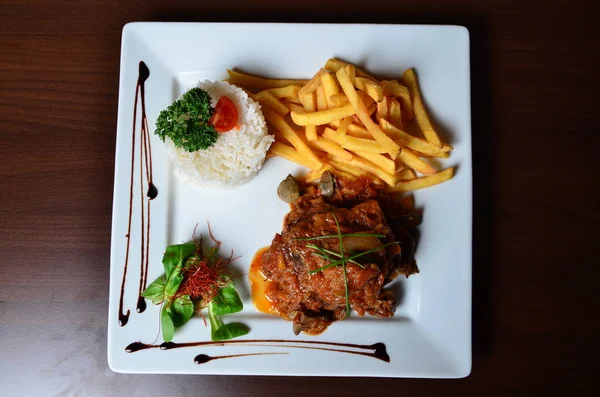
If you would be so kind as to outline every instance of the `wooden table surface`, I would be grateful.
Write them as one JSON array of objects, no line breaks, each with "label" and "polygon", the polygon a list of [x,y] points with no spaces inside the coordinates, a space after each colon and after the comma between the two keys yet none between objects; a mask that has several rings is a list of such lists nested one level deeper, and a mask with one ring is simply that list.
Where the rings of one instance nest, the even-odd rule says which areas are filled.
[{"label": "wooden table surface", "polygon": [[[599,27],[593,1],[561,1],[557,2],[500,0],[346,1],[292,3],[262,0],[251,6],[244,1],[129,1],[4,0],[0,8],[0,395],[87,395],[326,396],[330,395],[461,396],[539,395],[562,391],[566,395],[591,395],[598,391],[596,356],[600,331],[598,296],[600,219],[596,165],[600,140]],[[474,187],[473,371],[463,380],[292,378],[142,375],[117,375],[108,368],[106,355],[110,236],[121,28],[129,21],[241,21],[427,23],[463,24],[471,31]]]}]

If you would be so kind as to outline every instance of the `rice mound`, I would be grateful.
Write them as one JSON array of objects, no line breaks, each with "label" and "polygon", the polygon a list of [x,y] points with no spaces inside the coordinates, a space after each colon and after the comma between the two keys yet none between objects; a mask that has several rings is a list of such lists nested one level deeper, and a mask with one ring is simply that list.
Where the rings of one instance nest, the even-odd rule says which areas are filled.
[{"label": "rice mound", "polygon": [[181,181],[203,187],[230,189],[247,183],[258,173],[264,162],[268,150],[274,140],[273,136],[268,134],[266,123],[259,104],[253,100],[240,88],[225,82],[214,82],[206,80],[196,85],[210,94],[212,107],[216,107],[219,98],[223,95],[227,95],[236,105],[239,117],[238,122],[239,130],[234,129],[220,134],[215,144],[207,149],[194,152],[188,152],[184,149],[176,147],[170,138],[166,137],[165,142],[167,151],[175,167],[175,173]]}]

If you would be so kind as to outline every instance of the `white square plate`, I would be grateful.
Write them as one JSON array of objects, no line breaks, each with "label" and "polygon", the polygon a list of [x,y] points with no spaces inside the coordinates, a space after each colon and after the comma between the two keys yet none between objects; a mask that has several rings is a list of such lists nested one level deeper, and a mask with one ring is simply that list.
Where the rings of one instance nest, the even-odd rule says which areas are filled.
[{"label": "white square plate", "polygon": [[[108,344],[108,363],[115,372],[158,373],[414,377],[455,378],[468,376],[471,368],[471,275],[472,207],[469,32],[461,26],[284,24],[135,23],[123,29],[112,231]],[[406,68],[415,67],[426,103],[444,138],[456,148],[442,166],[458,166],[453,180],[415,193],[416,205],[425,209],[416,259],[421,273],[392,283],[400,301],[394,318],[353,317],[333,324],[321,336],[293,336],[291,322],[256,312],[250,300],[247,276],[239,278],[236,284],[246,308],[226,321],[240,320],[251,327],[250,334],[238,340],[291,340],[273,345],[263,342],[200,346],[163,350],[156,348],[127,353],[124,348],[134,341],[160,344],[158,307],[150,303],[143,313],[136,312],[142,255],[142,202],[146,214],[149,202],[140,192],[140,170],[141,102],[138,108],[134,142],[132,126],[139,62],[143,61],[151,72],[144,86],[153,164],[153,180],[159,194],[151,203],[148,283],[163,273],[162,254],[167,245],[189,241],[196,224],[198,233],[207,233],[205,219],[209,219],[215,236],[224,242],[221,252],[242,255],[234,264],[235,270],[246,275],[253,255],[280,231],[288,206],[277,198],[276,186],[288,173],[297,174],[302,168],[280,158],[268,159],[258,176],[249,183],[234,190],[220,191],[182,185],[175,177],[162,142],[153,133],[157,113],[201,79],[225,79],[227,67],[266,76],[307,79],[332,56],[359,64],[374,74],[398,79]],[[175,342],[210,341],[210,330],[196,317],[175,334]],[[361,345],[385,344],[390,362],[368,356],[375,349],[329,345],[308,345],[298,341],[334,342]],[[132,154],[133,158],[133,199],[128,267],[124,277],[128,227]],[[194,358],[201,353],[208,356],[245,355],[196,365]],[[124,286],[123,312],[131,311],[126,325],[119,326],[121,282]],[[359,351],[368,355],[358,355],[323,349]],[[281,353],[261,356],[254,353]]]}]

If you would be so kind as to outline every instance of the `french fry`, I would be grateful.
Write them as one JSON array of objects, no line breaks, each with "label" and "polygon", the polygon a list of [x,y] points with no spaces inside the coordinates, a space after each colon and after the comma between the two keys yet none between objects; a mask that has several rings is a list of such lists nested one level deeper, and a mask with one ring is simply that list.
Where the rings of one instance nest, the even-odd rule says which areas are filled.
[{"label": "french fry", "polygon": [[411,151],[407,148],[403,148],[400,153],[399,157],[402,162],[414,170],[422,174],[427,175],[431,175],[436,173],[436,170],[430,165],[421,159]]},{"label": "french fry", "polygon": [[390,186],[396,185],[396,176],[389,174],[373,163],[358,156],[354,156],[352,160],[347,160],[336,157],[331,158],[334,160],[360,168],[368,172],[373,174],[381,179],[385,182]]},{"label": "french fry", "polygon": [[[349,103],[348,99],[345,94],[339,93],[341,94],[335,94],[330,97],[330,100],[337,106],[342,106]],[[370,108],[375,102],[367,93],[362,91],[358,91],[358,95],[361,99],[367,108]]]},{"label": "french fry", "polygon": [[304,166],[308,168],[312,168],[313,164],[302,154],[292,147],[277,141],[273,142],[268,152],[268,154],[281,157],[293,162]]},{"label": "french fry", "polygon": [[284,87],[268,89],[269,92],[274,96],[279,99],[286,98],[286,99],[296,101],[298,97],[298,93],[301,88],[301,85],[289,85]]},{"label": "french fry", "polygon": [[[346,73],[348,76],[350,82],[354,85],[354,83],[356,75],[356,70],[354,66],[350,64],[347,64],[344,69]],[[336,71],[336,75],[337,77],[337,73]]]},{"label": "french fry", "polygon": [[371,109],[376,103],[366,92],[362,91],[358,91],[357,93],[359,98],[360,98],[366,108]]},{"label": "french fry", "polygon": [[410,93],[408,88],[400,84],[395,80],[390,81],[381,81],[383,91],[383,95],[396,97],[401,101],[402,108],[405,113],[405,118],[410,121],[414,118],[413,106]]},{"label": "french fry", "polygon": [[377,104],[375,103],[374,103],[369,107],[368,107],[367,111],[369,116],[371,116],[376,112],[377,108]]},{"label": "french fry", "polygon": [[376,82],[366,78],[362,77],[355,77],[354,84],[356,88],[365,92],[376,102],[382,101],[384,96],[382,87]]},{"label": "french fry", "polygon": [[[450,152],[448,151],[441,151],[437,153],[433,154],[427,154],[416,151],[413,152],[420,157],[442,158],[449,158],[450,156]],[[444,150],[447,146],[447,145],[443,145],[442,150]]]},{"label": "french fry", "polygon": [[348,98],[360,120],[371,134],[387,151],[394,160],[398,156],[400,147],[381,130],[379,126],[372,121],[364,104],[360,99],[345,69],[340,69],[337,73],[338,80],[344,92]]},{"label": "french fry", "polygon": [[378,142],[371,139],[358,138],[345,135],[338,138],[337,132],[329,128],[325,128],[323,135],[326,139],[336,143],[342,147],[348,150],[353,151],[361,151],[378,154],[381,153],[386,153],[386,149],[381,146]]},{"label": "french fry", "polygon": [[401,109],[399,102],[394,98],[390,101],[389,106],[389,120],[392,125],[399,129],[403,128]]},{"label": "french fry", "polygon": [[412,170],[407,168],[408,169],[403,169],[397,172],[396,176],[399,181],[411,180],[416,178],[416,174]]},{"label": "french fry", "polygon": [[264,90],[254,95],[254,99],[259,102],[259,103],[263,109],[267,107],[273,110],[282,116],[285,116],[290,110],[282,103],[272,94],[268,91]]},{"label": "french fry", "polygon": [[339,93],[337,94],[332,95],[327,99],[335,106],[342,106],[348,103],[349,103],[347,97],[343,94]]},{"label": "french fry", "polygon": [[452,146],[445,144],[440,148],[435,147],[432,143],[417,137],[415,137],[397,128],[385,119],[380,119],[379,121],[383,130],[395,140],[402,141],[404,145],[421,153],[434,156],[452,150]]},{"label": "french fry", "polygon": [[291,112],[291,117],[295,124],[300,126],[329,124],[330,122],[354,115],[355,111],[351,103],[344,106],[315,112],[302,112],[304,113]]},{"label": "french fry", "polygon": [[275,137],[275,141],[278,142],[285,143],[283,144],[288,144],[289,142],[278,129],[275,128],[271,123],[267,122],[267,126],[269,133],[273,135]]},{"label": "french fry", "polygon": [[351,153],[347,151],[338,144],[330,140],[318,137],[315,140],[307,142],[309,146],[318,150],[320,150],[333,155],[337,157],[346,159],[350,161],[353,157]]},{"label": "french fry", "polygon": [[394,161],[380,154],[372,153],[367,152],[358,150],[353,152],[357,154],[357,155],[371,162],[379,167],[386,172],[393,175],[396,171],[396,165]]},{"label": "french fry", "polygon": [[279,79],[267,79],[247,74],[242,73],[228,69],[227,72],[229,76],[229,82],[234,85],[253,88],[262,90],[266,89],[283,87],[291,85],[303,85],[307,83],[307,80]]},{"label": "french fry", "polygon": [[[372,135],[368,131],[365,127],[354,124],[349,124],[347,131],[347,135],[362,138],[369,139],[373,139]],[[330,126],[337,129],[341,126],[341,120],[336,120],[329,123]]]},{"label": "french fry", "polygon": [[282,104],[287,107],[290,112],[293,111],[297,113],[301,113],[305,111],[304,107],[298,104],[290,102],[286,100],[284,100],[283,99]]},{"label": "french fry", "polygon": [[436,185],[452,179],[454,172],[454,168],[448,168],[448,169],[438,172],[432,175],[427,176],[405,181],[400,181],[394,186],[389,190],[399,192],[404,192],[411,191],[428,187]]},{"label": "french fry", "polygon": [[335,156],[329,156],[329,163],[335,168],[352,175],[355,177],[359,177],[364,175],[368,173],[364,170],[355,166],[335,160],[334,161]]},{"label": "french fry", "polygon": [[306,82],[299,91],[298,95],[301,99],[305,94],[313,92],[320,86],[321,82],[321,76],[325,71],[321,68],[313,77],[310,81]]},{"label": "french fry", "polygon": [[331,96],[339,94],[339,89],[337,84],[334,78],[330,73],[327,72],[322,74],[321,80],[328,109],[337,106],[331,99]]},{"label": "french fry", "polygon": [[323,164],[304,141],[300,138],[292,128],[285,120],[284,118],[275,112],[268,108],[263,108],[263,114],[268,121],[281,133],[283,137],[291,143],[302,156],[306,157],[306,161],[311,164],[312,164],[310,168],[318,170],[322,168]]},{"label": "french fry", "polygon": [[426,139],[435,146],[439,148],[443,146],[439,137],[432,125],[428,114],[424,106],[416,76],[414,71],[411,67],[403,73],[403,80],[407,85],[410,92],[413,103],[413,111],[418,124]]},{"label": "french fry", "polygon": [[[330,70],[337,72],[341,68],[345,68],[349,63],[340,60],[335,58],[332,58],[327,61],[325,65],[325,69]],[[359,68],[355,68],[357,76],[367,78],[374,81],[378,81],[377,79]]]},{"label": "french fry", "polygon": [[[314,93],[307,93],[301,98],[304,106],[304,110],[308,112],[314,112],[316,109],[316,101]],[[305,131],[306,135],[308,141],[314,141],[317,137],[317,132],[315,124],[306,125]]]},{"label": "french fry", "polygon": [[382,100],[383,101],[378,102],[377,105],[377,119],[384,118],[382,119],[387,119],[388,117],[388,97],[384,96]]},{"label": "french fry", "polygon": [[340,175],[347,178],[345,179],[354,179],[357,177],[364,176],[376,184],[381,185],[386,184],[381,179],[374,175],[360,168],[334,160],[330,156],[329,160],[330,164],[334,166],[334,173],[340,171],[350,176],[348,177],[343,175]]},{"label": "french fry", "polygon": [[336,138],[338,139],[342,139],[347,133],[348,126],[352,124],[354,118],[350,117],[345,117],[341,122],[336,132]]},{"label": "french fry", "polygon": [[290,102],[297,104],[302,105],[302,103],[299,97],[294,97],[296,98],[286,98],[284,99]]},{"label": "french fry", "polygon": [[328,108],[325,91],[324,90],[323,86],[322,85],[317,88],[316,93],[316,102],[317,110],[321,111],[323,110],[327,110]]}]

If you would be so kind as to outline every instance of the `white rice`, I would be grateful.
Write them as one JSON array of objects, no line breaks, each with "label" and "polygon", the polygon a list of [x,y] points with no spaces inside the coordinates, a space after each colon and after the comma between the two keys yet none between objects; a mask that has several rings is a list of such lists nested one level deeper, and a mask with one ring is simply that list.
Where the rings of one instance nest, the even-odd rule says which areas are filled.
[{"label": "white rice", "polygon": [[239,117],[238,122],[239,130],[233,129],[228,132],[220,133],[216,143],[207,149],[190,153],[183,149],[175,147],[172,141],[167,136],[165,140],[167,151],[175,167],[175,173],[183,182],[211,188],[230,189],[246,183],[252,179],[262,167],[268,150],[274,140],[274,136],[268,135],[265,119],[260,110],[260,105],[249,97],[242,89],[226,82],[212,82],[207,80],[198,83],[198,87],[210,93],[213,108],[222,95],[227,95],[236,105]]}]

